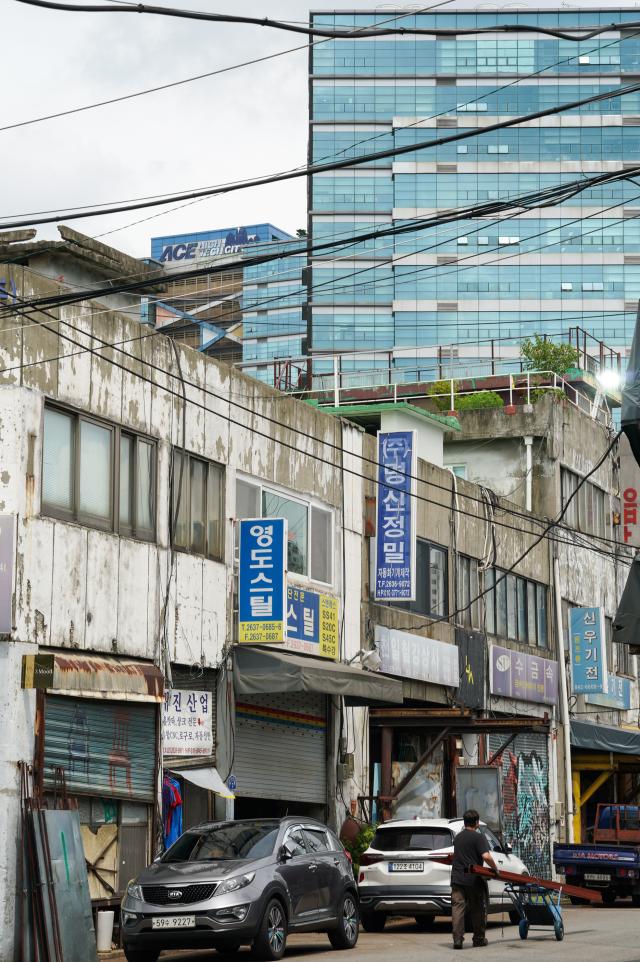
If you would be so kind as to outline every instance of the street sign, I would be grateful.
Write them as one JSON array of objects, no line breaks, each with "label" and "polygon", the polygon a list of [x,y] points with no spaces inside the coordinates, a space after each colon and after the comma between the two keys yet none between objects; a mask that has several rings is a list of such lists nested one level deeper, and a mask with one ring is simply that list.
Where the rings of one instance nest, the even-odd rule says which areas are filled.
[{"label": "street sign", "polygon": [[239,642],[249,644],[272,643],[284,643],[286,636],[286,586],[287,548],[287,519],[260,519],[239,520]]},{"label": "street sign", "polygon": [[286,648],[332,659],[338,658],[339,612],[338,599],[331,595],[318,593],[290,585],[287,590],[287,625]]}]

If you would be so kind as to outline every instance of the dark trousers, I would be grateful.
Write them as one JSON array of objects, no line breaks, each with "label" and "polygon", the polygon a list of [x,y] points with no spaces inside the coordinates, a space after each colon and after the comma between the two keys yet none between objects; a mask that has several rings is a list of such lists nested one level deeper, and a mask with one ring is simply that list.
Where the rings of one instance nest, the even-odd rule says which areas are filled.
[{"label": "dark trousers", "polygon": [[486,884],[481,881],[474,881],[473,885],[466,886],[452,885],[452,920],[453,942],[462,943],[465,932],[465,915],[469,914],[473,932],[473,943],[481,942],[485,937],[487,919],[486,918]]}]

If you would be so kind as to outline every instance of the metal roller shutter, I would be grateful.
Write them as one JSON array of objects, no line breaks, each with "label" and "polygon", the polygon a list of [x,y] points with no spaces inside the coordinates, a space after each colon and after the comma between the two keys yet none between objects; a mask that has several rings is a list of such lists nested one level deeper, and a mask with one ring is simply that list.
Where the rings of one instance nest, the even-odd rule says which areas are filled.
[{"label": "metal roller shutter", "polygon": [[239,796],[319,803],[326,804],[326,791],[327,717],[326,696],[312,693],[269,695],[239,696],[236,706],[235,750],[233,768],[237,778]]},{"label": "metal roller shutter", "polygon": [[75,698],[47,695],[45,702],[44,777],[45,788],[53,787],[55,767],[64,768],[68,793],[106,797],[117,797],[151,802],[154,798],[155,776],[157,705],[132,702]]},{"label": "metal roller shutter", "polygon": [[[526,865],[532,874],[549,877],[551,871],[550,854],[549,783],[548,746],[547,736],[539,734],[524,734],[517,736],[504,752],[501,761],[503,806],[504,812],[504,836],[512,844],[514,852]],[[498,751],[505,740],[505,736],[493,734],[489,736],[489,754]]]}]

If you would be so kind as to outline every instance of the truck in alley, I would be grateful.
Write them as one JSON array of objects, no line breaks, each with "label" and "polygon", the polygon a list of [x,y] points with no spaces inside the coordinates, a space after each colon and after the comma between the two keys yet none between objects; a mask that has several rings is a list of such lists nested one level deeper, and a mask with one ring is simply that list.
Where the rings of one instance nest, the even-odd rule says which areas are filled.
[{"label": "truck in alley", "polygon": [[635,907],[640,907],[640,805],[606,803],[597,805],[595,824],[589,833],[591,840],[586,843],[555,843],[553,857],[556,870],[566,878],[566,882],[602,891],[604,905],[613,905],[616,899],[630,897]]}]

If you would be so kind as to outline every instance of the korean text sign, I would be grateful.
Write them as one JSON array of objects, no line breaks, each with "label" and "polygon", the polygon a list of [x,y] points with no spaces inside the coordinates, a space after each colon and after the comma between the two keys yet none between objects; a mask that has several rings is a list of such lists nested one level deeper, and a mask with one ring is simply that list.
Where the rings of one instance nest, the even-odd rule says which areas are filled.
[{"label": "korean text sign", "polygon": [[248,644],[265,643],[284,643],[286,636],[286,577],[287,555],[287,523],[285,519],[269,519],[240,520],[239,525],[239,642]]},{"label": "korean text sign", "polygon": [[163,756],[208,756],[213,754],[213,727],[212,722],[213,700],[210,692],[185,690],[167,689],[165,693],[163,716]]},{"label": "korean text sign", "polygon": [[374,599],[378,600],[393,601],[415,600],[416,541],[415,536],[416,501],[415,497],[416,453],[416,431],[411,431],[378,432],[378,472],[376,526]]},{"label": "korean text sign", "polygon": [[338,658],[338,600],[333,596],[310,591],[296,586],[289,586],[287,592],[287,627],[286,648],[327,658],[334,659]]},{"label": "korean text sign", "polygon": [[569,613],[569,627],[571,643],[572,687],[573,693],[608,693],[608,677],[604,615],[602,608],[572,608]]},{"label": "korean text sign", "polygon": [[557,701],[558,691],[558,662],[535,655],[525,654],[518,651],[493,645],[490,652],[490,690],[492,694],[523,701],[555,705]]}]

